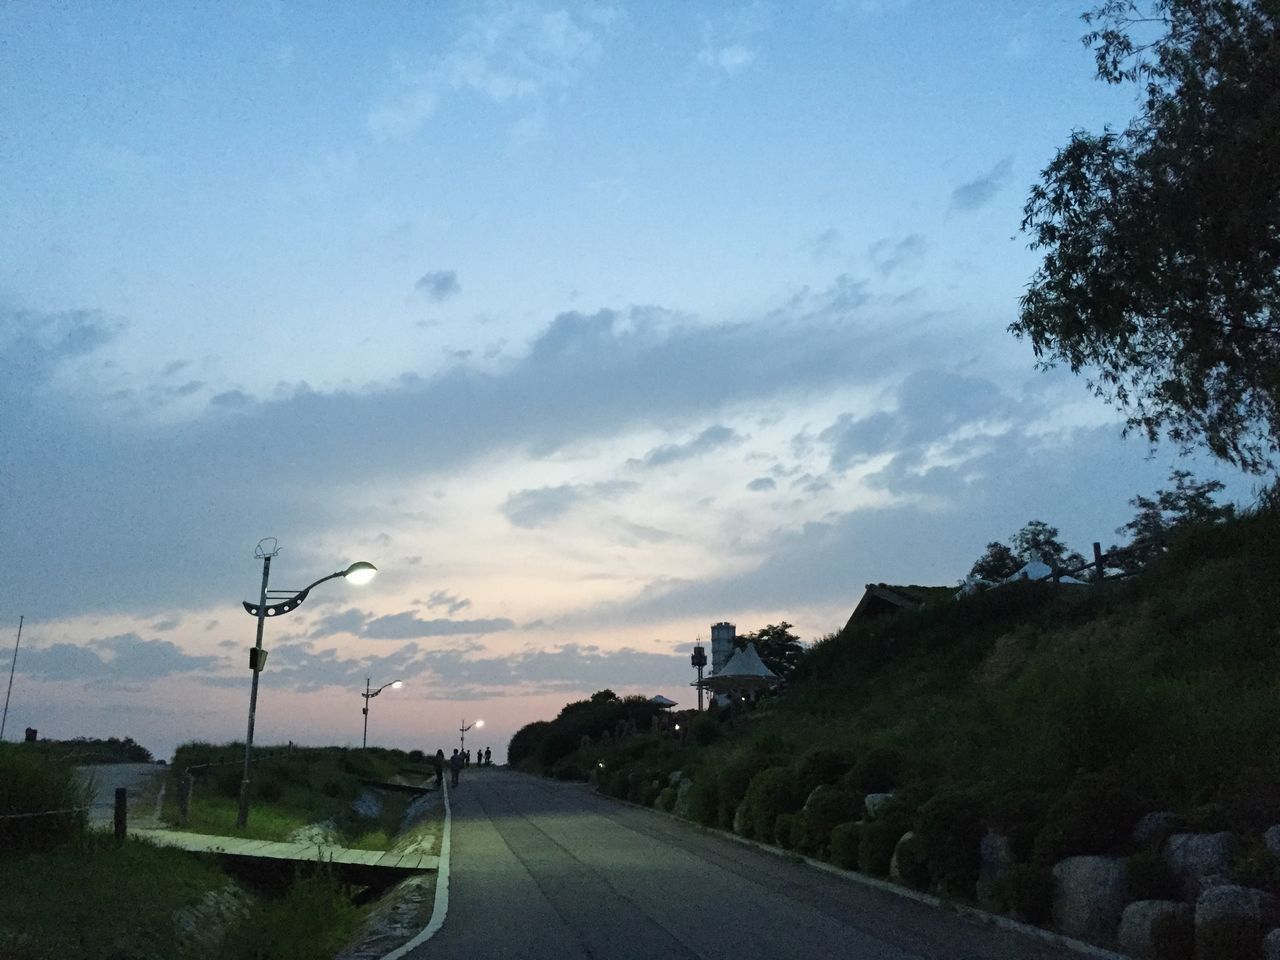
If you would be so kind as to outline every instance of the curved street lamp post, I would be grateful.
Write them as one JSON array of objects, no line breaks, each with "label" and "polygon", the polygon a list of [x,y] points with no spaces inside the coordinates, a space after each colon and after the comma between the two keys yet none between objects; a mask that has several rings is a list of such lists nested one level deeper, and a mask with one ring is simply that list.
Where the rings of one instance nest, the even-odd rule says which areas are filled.
[{"label": "curved street lamp post", "polygon": [[465,752],[465,733],[473,727],[477,728],[483,728],[485,722],[482,718],[470,724],[466,724],[465,720],[462,720],[459,730],[460,732],[460,752]]},{"label": "curved street lamp post", "polygon": [[[329,580],[341,577],[354,584],[363,585],[371,581],[378,571],[372,563],[361,561],[352,564],[344,570],[333,573],[319,579],[300,591],[268,591],[271,559],[280,553],[275,538],[264,538],[255,549],[255,558],[263,560],[263,568],[259,603],[255,604],[246,601],[242,604],[246,612],[257,619],[255,645],[249,651],[249,660],[252,677],[243,773],[239,796],[239,805],[236,826],[242,829],[247,823],[249,808],[249,788],[251,777],[251,762],[259,679],[267,658],[267,652],[262,647],[264,623],[267,618],[281,616],[295,609],[305,601],[311,589]],[[275,603],[268,603],[268,593],[276,593]],[[263,547],[270,541],[271,548]]]},{"label": "curved street lamp post", "polygon": [[371,679],[366,677],[366,690],[362,695],[365,701],[362,711],[364,718],[364,731],[362,741],[362,749],[367,749],[367,734],[369,705],[369,701],[387,688],[398,689],[403,686],[403,681],[397,680],[384,684],[375,690],[370,691]]}]

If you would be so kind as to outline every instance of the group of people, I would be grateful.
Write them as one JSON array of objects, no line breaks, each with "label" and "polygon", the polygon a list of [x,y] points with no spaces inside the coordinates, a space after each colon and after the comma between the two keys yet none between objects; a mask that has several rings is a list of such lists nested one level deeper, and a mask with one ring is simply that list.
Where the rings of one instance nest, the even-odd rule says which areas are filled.
[{"label": "group of people", "polygon": [[[450,787],[457,787],[461,769],[466,766],[470,766],[472,762],[471,750],[460,750],[455,747],[451,756],[446,760],[442,749],[438,749],[432,760],[434,769],[437,789],[443,787],[444,768],[448,766],[451,776]],[[476,753],[476,765],[492,766],[491,750],[487,746],[484,751]]]}]

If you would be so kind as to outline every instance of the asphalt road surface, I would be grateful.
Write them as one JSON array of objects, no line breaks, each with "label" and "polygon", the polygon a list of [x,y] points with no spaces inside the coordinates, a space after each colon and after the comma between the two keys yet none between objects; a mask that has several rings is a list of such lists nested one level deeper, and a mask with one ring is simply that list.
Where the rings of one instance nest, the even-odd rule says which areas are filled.
[{"label": "asphalt road surface", "polygon": [[154,763],[108,764],[76,767],[78,776],[93,786],[89,818],[90,826],[110,827],[114,819],[114,795],[116,787],[124,787],[127,791],[128,824],[131,828],[156,824],[156,807],[158,792],[168,768]]},{"label": "asphalt road surface", "polygon": [[1077,960],[1082,955],[1060,945],[971,921],[694,828],[665,816],[596,796],[586,786],[545,781],[500,769],[478,770],[463,770],[460,787],[450,791],[453,819],[448,914],[441,931],[411,954],[414,960],[481,960],[485,958],[639,960],[962,960]]}]

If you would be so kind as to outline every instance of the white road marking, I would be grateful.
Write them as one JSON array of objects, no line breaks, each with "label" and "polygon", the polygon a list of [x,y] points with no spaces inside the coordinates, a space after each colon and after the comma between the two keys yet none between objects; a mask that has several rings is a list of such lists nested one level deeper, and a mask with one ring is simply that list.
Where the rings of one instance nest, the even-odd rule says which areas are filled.
[{"label": "white road marking", "polygon": [[451,811],[448,788],[442,783],[445,811],[432,915],[428,925],[417,935],[408,942],[384,955],[380,960],[400,960],[432,937],[442,928],[447,914],[451,836]]}]

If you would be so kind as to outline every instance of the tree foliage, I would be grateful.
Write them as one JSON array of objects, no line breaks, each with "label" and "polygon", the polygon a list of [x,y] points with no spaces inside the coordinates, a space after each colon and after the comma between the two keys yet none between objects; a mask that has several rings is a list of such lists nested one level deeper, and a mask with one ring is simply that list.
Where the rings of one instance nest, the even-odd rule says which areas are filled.
[{"label": "tree foliage", "polygon": [[1056,569],[1074,569],[1084,565],[1085,559],[1077,552],[1071,551],[1060,541],[1059,529],[1039,520],[1031,520],[1012,537],[1013,546],[997,541],[988,543],[986,552],[976,561],[970,571],[970,576],[994,582],[1006,580],[1028,562],[1038,561]]},{"label": "tree foliage", "polygon": [[1118,555],[1121,569],[1138,570],[1166,550],[1170,534],[1179,527],[1191,523],[1214,523],[1229,519],[1236,514],[1232,504],[1217,504],[1212,498],[1225,487],[1219,480],[1197,481],[1189,471],[1174,469],[1169,476],[1174,488],[1158,490],[1152,497],[1137,495],[1129,503],[1139,510],[1134,518],[1115,532],[1130,535],[1130,543],[1125,547],[1112,546],[1109,552]]},{"label": "tree foliage", "polygon": [[1083,18],[1094,28],[1083,41],[1095,51],[1098,78],[1112,84],[1133,84],[1141,93],[1140,109],[1123,131],[1075,132],[1045,170],[1025,205],[1022,226],[1044,258],[1028,287],[1011,331],[1030,340],[1044,367],[1064,362],[1073,372],[1096,371],[1090,384],[1097,394],[1125,409],[1129,425],[1155,442],[1163,435],[1186,447],[1202,443],[1216,456],[1258,473],[1267,467],[1280,438],[1280,1],[1259,0],[1108,0]]},{"label": "tree foliage", "polygon": [[790,632],[794,626],[784,621],[776,625],[771,624],[754,632],[738,636],[735,640],[735,645],[743,650],[748,642],[753,642],[763,663],[780,678],[786,679],[794,672],[804,653],[804,649],[798,637]]}]

